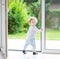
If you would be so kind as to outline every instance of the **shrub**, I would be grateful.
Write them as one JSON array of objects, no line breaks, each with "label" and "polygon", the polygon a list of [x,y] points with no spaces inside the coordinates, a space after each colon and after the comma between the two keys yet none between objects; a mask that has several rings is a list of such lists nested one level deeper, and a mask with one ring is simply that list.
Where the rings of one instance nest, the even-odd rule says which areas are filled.
[{"label": "shrub", "polygon": [[27,21],[28,16],[27,12],[28,13],[26,8],[26,4],[21,2],[13,2],[9,5],[8,18],[8,32],[11,33],[15,33],[21,31],[22,31],[21,28],[24,29],[24,25],[25,25]]},{"label": "shrub", "polygon": [[60,29],[60,10],[58,9],[56,10],[49,10],[49,14],[47,14],[46,19],[46,26],[47,28],[56,29]]},{"label": "shrub", "polygon": [[39,0],[24,0],[24,3],[25,1],[27,5],[38,1]]},{"label": "shrub", "polygon": [[26,8],[28,8],[29,15],[31,16],[35,16],[38,20],[37,27],[40,28],[40,24],[41,14],[41,0],[38,0],[35,2],[34,3],[33,0],[32,1],[32,3],[29,3],[28,6],[30,6]]}]

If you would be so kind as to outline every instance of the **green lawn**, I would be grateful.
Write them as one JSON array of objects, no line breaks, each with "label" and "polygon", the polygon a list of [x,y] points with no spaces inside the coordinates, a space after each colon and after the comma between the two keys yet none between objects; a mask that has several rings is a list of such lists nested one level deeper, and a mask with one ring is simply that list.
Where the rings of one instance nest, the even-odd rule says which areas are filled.
[{"label": "green lawn", "polygon": [[[8,37],[10,39],[26,39],[26,37],[27,33],[17,33],[15,34],[9,34]],[[40,33],[38,33],[37,32],[36,39],[39,39],[40,37]]]},{"label": "green lawn", "polygon": [[26,37],[26,33],[17,33],[15,34],[9,34],[8,37],[10,39],[24,39]]},{"label": "green lawn", "polygon": [[46,33],[46,39],[53,40],[60,40],[60,30],[47,30]]},{"label": "green lawn", "polygon": [[[60,30],[46,30],[46,39],[53,40],[60,40]],[[18,33],[14,34],[9,34],[8,37],[10,39],[26,39],[26,33]],[[37,39],[41,38],[40,37],[40,33],[37,33],[36,38]]]}]

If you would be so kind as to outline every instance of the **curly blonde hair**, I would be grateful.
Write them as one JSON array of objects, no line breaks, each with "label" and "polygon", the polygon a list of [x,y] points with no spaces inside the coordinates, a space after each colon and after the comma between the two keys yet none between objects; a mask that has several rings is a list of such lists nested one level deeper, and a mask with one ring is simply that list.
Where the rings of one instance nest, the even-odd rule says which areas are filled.
[{"label": "curly blonde hair", "polygon": [[37,23],[37,18],[35,17],[30,17],[28,20],[28,22],[29,24],[31,20],[35,20],[35,23]]}]

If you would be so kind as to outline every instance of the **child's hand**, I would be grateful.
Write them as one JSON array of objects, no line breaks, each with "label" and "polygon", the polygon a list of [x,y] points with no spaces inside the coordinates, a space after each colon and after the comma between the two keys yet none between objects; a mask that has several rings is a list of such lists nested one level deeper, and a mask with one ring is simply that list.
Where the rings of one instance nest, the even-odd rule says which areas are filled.
[{"label": "child's hand", "polygon": [[41,32],[44,30],[41,28],[40,31]]}]

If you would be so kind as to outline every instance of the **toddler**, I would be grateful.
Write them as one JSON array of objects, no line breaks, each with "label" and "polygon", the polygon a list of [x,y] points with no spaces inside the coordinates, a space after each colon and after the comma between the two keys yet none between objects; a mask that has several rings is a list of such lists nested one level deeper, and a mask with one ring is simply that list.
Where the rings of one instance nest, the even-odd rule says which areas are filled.
[{"label": "toddler", "polygon": [[29,25],[30,25],[29,29],[27,33],[27,38],[24,48],[23,53],[26,54],[26,49],[28,45],[31,45],[33,48],[33,55],[34,55],[38,54],[36,52],[36,45],[35,40],[36,34],[37,32],[41,32],[42,30],[40,28],[40,30],[36,27],[37,21],[36,17],[30,17],[28,21]]}]

